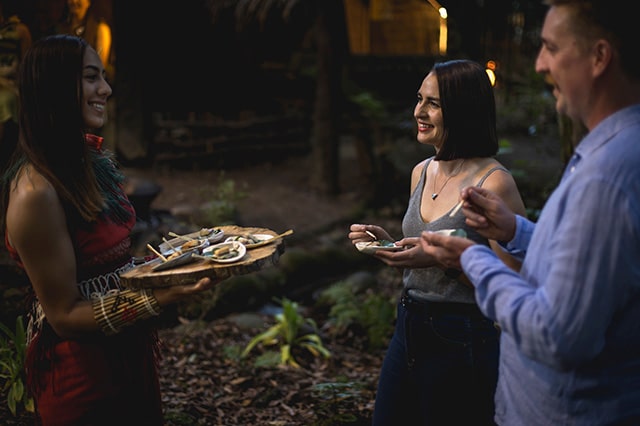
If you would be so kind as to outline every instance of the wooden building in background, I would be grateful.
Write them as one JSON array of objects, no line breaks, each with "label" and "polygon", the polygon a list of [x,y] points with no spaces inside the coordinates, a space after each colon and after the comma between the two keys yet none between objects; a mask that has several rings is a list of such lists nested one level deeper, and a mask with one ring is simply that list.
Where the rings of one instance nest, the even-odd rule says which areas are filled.
[{"label": "wooden building in background", "polygon": [[441,34],[446,38],[446,17],[442,17],[440,11],[441,5],[434,0],[372,0],[368,1],[356,0],[344,0],[345,13],[350,51],[351,55],[402,56],[425,55],[431,57],[446,55],[446,45],[441,45]]}]

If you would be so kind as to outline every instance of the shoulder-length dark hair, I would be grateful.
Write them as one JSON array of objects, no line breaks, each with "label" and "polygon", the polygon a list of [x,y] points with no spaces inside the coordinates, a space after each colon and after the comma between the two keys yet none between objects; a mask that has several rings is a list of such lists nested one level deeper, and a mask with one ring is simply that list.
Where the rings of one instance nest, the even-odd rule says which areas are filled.
[{"label": "shoulder-length dark hair", "polygon": [[495,156],[498,151],[498,143],[496,125],[496,108],[493,88],[484,68],[475,61],[460,59],[436,63],[431,70],[437,76],[444,129],[444,141],[434,160],[451,160],[461,158],[486,157]]},{"label": "shoulder-length dark hair", "polygon": [[20,108],[19,119],[20,134],[17,161],[29,163],[51,182],[68,211],[70,206],[84,220],[91,221],[96,219],[104,206],[104,200],[99,189],[85,139],[86,130],[82,114],[82,95],[83,62],[88,43],[80,37],[65,35],[52,35],[36,41],[23,59],[18,79]]}]

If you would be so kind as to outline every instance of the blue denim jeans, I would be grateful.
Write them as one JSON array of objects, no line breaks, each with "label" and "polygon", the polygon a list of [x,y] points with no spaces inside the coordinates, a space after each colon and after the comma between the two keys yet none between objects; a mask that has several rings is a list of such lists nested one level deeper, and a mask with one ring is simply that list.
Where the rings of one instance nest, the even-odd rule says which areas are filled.
[{"label": "blue denim jeans", "polygon": [[499,331],[492,321],[483,316],[475,306],[449,303],[445,304],[433,303],[426,305],[408,301],[404,295],[402,301],[398,304],[396,328],[385,356],[378,384],[373,421],[373,426],[418,425],[494,425],[494,394],[498,377]]}]

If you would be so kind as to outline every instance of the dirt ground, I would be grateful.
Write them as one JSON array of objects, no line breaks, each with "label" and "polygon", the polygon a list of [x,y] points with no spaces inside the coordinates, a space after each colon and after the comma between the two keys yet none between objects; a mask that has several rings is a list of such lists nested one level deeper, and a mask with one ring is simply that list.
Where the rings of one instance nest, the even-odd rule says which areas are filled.
[{"label": "dirt ground", "polygon": [[[146,180],[158,185],[161,190],[151,204],[152,209],[169,211],[179,216],[187,214],[215,196],[214,191],[224,182],[233,182],[237,193],[242,195],[235,201],[238,211],[237,224],[244,226],[266,227],[279,233],[292,228],[296,234],[306,236],[349,218],[362,203],[364,175],[351,142],[347,140],[343,144],[340,156],[340,194],[330,197],[317,194],[309,189],[310,155],[300,155],[245,167],[225,169],[183,169],[168,167],[124,168],[128,178]],[[530,136],[521,135],[507,138],[509,147],[501,151],[496,158],[514,173],[527,208],[540,209],[544,202],[544,198],[555,185],[563,166],[560,145],[554,137]],[[415,142],[409,133],[406,142],[400,142],[400,147],[390,160],[404,175],[406,186],[394,186],[394,197],[402,203],[408,196],[408,174],[412,167],[429,153],[422,148],[412,146]],[[408,143],[410,148],[401,145]]]},{"label": "dirt ground", "polygon": [[341,184],[343,188],[342,193],[335,197],[322,196],[309,190],[309,165],[310,159],[306,156],[298,156],[279,161],[232,169],[191,170],[152,168],[125,168],[126,175],[135,179],[148,179],[159,185],[162,189],[152,203],[152,209],[167,210],[178,215],[190,210],[207,201],[207,197],[212,197],[216,187],[222,182],[233,182],[240,197],[236,202],[239,216],[238,220],[242,226],[266,227],[280,233],[290,228],[300,234],[307,234],[337,221],[353,210],[360,202],[357,186],[359,171],[350,164],[347,158],[343,160]]}]

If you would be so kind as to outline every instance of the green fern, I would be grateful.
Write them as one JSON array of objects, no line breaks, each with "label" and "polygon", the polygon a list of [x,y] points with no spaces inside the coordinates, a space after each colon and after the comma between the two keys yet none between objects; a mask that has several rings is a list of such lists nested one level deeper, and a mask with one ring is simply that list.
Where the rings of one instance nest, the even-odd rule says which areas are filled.
[{"label": "green fern", "polygon": [[20,405],[28,412],[34,412],[35,408],[33,399],[28,393],[25,386],[26,380],[25,364],[26,352],[26,335],[22,316],[18,316],[16,320],[16,327],[14,332],[0,322],[0,329],[7,338],[0,337],[0,386],[3,392],[7,392],[7,402],[9,409],[14,416],[16,416]]},{"label": "green fern", "polygon": [[366,331],[368,340],[367,341],[369,348],[374,349],[384,347],[387,343],[393,331],[393,322],[395,318],[395,302],[389,300],[381,295],[374,293],[358,293],[348,281],[339,281],[326,289],[322,292],[318,302],[325,305],[330,305],[328,316],[328,321],[332,328],[332,335],[344,334],[350,328],[360,328]]},{"label": "green fern", "polygon": [[294,348],[299,347],[306,350],[316,357],[321,356],[325,358],[330,358],[330,353],[324,346],[320,337],[317,333],[312,333],[300,334],[304,325],[310,326],[314,330],[318,329],[313,319],[303,317],[298,311],[299,307],[297,303],[285,298],[281,300],[282,311],[275,315],[276,324],[275,324],[265,331],[252,338],[243,351],[242,357],[247,357],[250,352],[259,344],[266,346],[280,345],[280,357],[279,361],[280,365],[288,365],[297,368],[301,367],[293,355]]}]

